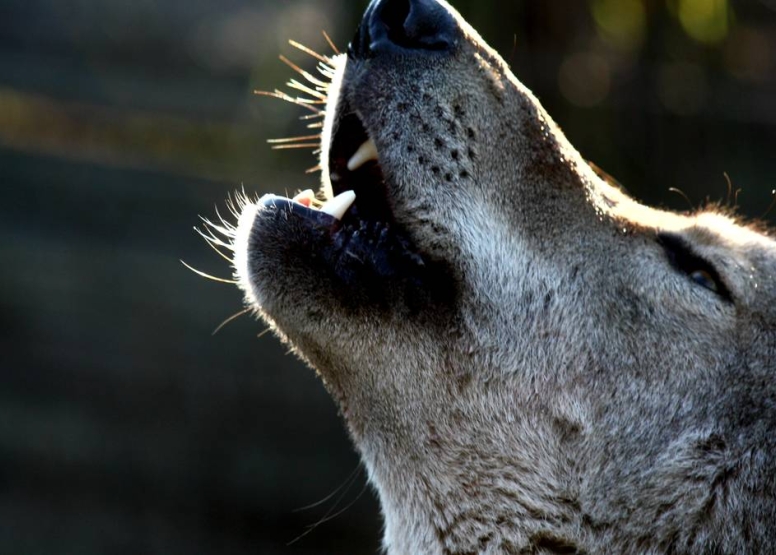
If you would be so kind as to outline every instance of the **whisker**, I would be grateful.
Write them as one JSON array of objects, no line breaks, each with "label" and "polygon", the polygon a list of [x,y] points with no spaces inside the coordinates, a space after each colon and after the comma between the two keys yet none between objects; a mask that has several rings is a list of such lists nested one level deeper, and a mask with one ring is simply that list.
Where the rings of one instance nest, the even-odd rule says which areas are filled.
[{"label": "whisker", "polygon": [[[231,192],[227,193],[227,198],[225,201],[225,205],[227,209],[229,212],[229,214],[234,215],[233,211],[234,203]],[[230,222],[224,221],[222,218],[222,223],[226,225]]]},{"label": "whisker", "polygon": [[274,150],[288,150],[292,149],[315,148],[319,148],[321,143],[306,143],[304,144],[291,144],[273,145],[272,148]]},{"label": "whisker", "polygon": [[321,92],[315,90],[301,83],[294,79],[292,79],[288,82],[288,86],[293,89],[303,92],[323,101],[327,100],[327,95]]},{"label": "whisker", "polygon": [[258,95],[271,97],[286,101],[303,107],[319,115],[323,116],[326,113],[307,102],[303,102],[303,100],[292,97],[287,94],[277,90],[272,92],[268,91],[254,90],[254,94]]},{"label": "whisker", "polygon": [[238,283],[237,281],[220,278],[207,274],[201,271],[197,270],[182,260],[180,261],[186,268],[200,276],[217,282],[224,283],[232,285],[237,285]]},{"label": "whisker", "polygon": [[357,496],[347,505],[337,512],[327,516],[323,517],[317,524],[318,525],[322,524],[331,520],[339,516],[344,513],[356,504],[367,490],[369,485],[368,482],[365,482],[364,486]]},{"label": "whisker", "polygon": [[314,503],[295,509],[294,512],[299,512],[308,510],[320,506],[335,496],[345,487],[351,484],[353,480],[357,478],[357,474],[361,467],[360,465],[357,465],[347,478],[331,493],[322,499]]},{"label": "whisker", "polygon": [[289,40],[289,44],[294,47],[307,54],[313,57],[327,66],[331,67],[332,63],[331,59],[322,55],[294,40]]},{"label": "whisker", "polygon": [[339,50],[336,46],[326,31],[324,30],[322,33],[325,39],[331,48],[335,53],[337,55],[341,54]]},{"label": "whisker", "polygon": [[307,114],[299,117],[299,119],[303,121],[321,118],[325,115],[323,112],[319,112],[321,113],[313,114]]},{"label": "whisker", "polygon": [[271,139],[266,142],[273,144],[281,144],[297,142],[309,140],[313,140],[320,139],[322,135],[318,134],[314,135],[295,137],[276,139]]},{"label": "whisker", "polygon": [[230,223],[221,215],[217,206],[216,205],[215,210],[216,214],[222,225],[214,225],[211,223],[209,224],[224,235],[228,237],[233,237],[237,229]]},{"label": "whisker", "polygon": [[322,171],[322,167],[321,165],[317,165],[317,166],[310,168],[305,171],[306,174],[311,174],[320,171]]},{"label": "whisker", "polygon": [[228,254],[224,254],[219,248],[224,248],[230,251],[234,252],[234,248],[232,244],[226,243],[217,238],[212,235],[208,235],[202,232],[199,232],[199,235],[205,239],[209,246],[213,248],[224,258],[232,264],[233,260]]},{"label": "whisker", "polygon": [[726,205],[729,207],[731,203],[732,187],[732,182],[727,172],[723,172],[727,185],[727,196]]},{"label": "whisker", "polygon": [[213,230],[206,225],[205,230],[195,227],[193,228],[199,235],[209,243],[215,245],[226,248],[230,250],[233,250],[232,244],[225,242],[214,234]]},{"label": "whisker", "polygon": [[226,204],[227,208],[232,216],[236,219],[239,219],[243,204],[241,203],[239,198],[232,199],[231,193],[227,199]]},{"label": "whisker", "polygon": [[222,252],[218,248],[212,239],[201,232],[196,228],[195,229],[206,241],[209,247],[215,251],[218,255],[229,263],[233,263],[233,259]]},{"label": "whisker", "polygon": [[323,523],[327,522],[340,515],[352,507],[361,497],[368,487],[368,482],[364,484],[364,486],[355,499],[342,509],[334,513],[334,511],[355,482],[356,480],[356,475],[347,486],[337,497],[332,506],[323,517],[313,524],[309,526],[306,531],[287,544],[287,545],[291,545],[304,537],[310,533]]},{"label": "whisker", "polygon": [[238,318],[250,312],[251,308],[247,308],[232,315],[226,319],[213,331],[211,335],[214,336],[222,329],[227,325]]},{"label": "whisker", "polygon": [[322,122],[318,122],[316,123],[310,124],[306,126],[309,129],[322,129],[324,125],[324,123]]},{"label": "whisker", "polygon": [[683,191],[679,189],[674,187],[671,187],[667,190],[670,192],[675,193],[679,195],[686,201],[689,206],[689,210],[691,211],[695,209],[690,199]]},{"label": "whisker", "polygon": [[326,100],[319,99],[315,98],[306,98],[299,96],[292,97],[289,95],[287,95],[289,99],[292,99],[294,103],[301,105],[307,105],[305,106],[314,105],[321,105],[326,103]]},{"label": "whisker", "polygon": [[[235,234],[234,228],[230,229],[226,228],[214,223],[206,218],[200,218],[206,226],[208,230],[217,232],[221,234],[225,237],[229,239],[233,238]],[[211,233],[212,238],[218,241],[220,239]]]},{"label": "whisker", "polygon": [[264,331],[260,332],[257,336],[257,338],[260,338],[264,336],[269,333],[272,329],[271,327],[267,327]]},{"label": "whisker", "polygon": [[315,67],[319,72],[327,78],[331,80],[335,76],[336,70],[330,66],[325,64],[319,64]]},{"label": "whisker", "polygon": [[727,172],[723,172],[723,174],[727,183],[728,194],[727,199],[727,204],[728,208],[732,208],[735,211],[738,207],[738,199],[739,195],[743,190],[740,188],[735,190],[733,194],[733,205],[730,204],[731,200],[730,197],[733,186],[732,181],[730,177]]},{"label": "whisker", "polygon": [[325,81],[318,79],[310,73],[304,70],[284,56],[282,55],[278,58],[288,66],[295,71],[300,74],[313,84],[323,87],[328,88],[329,84]]},{"label": "whisker", "polygon": [[242,190],[237,192],[236,195],[240,208],[241,212],[247,205],[255,203],[259,198],[257,194],[253,194],[253,198],[250,198],[243,185]]}]

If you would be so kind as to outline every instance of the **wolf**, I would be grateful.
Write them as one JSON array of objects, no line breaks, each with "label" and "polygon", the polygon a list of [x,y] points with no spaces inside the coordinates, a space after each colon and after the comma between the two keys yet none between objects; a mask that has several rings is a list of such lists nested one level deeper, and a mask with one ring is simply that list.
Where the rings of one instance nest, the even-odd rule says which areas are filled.
[{"label": "wolf", "polygon": [[328,61],[321,157],[322,190],[289,198],[271,195],[243,204],[236,228],[230,232],[236,274],[248,304],[317,372],[336,401],[379,497],[384,521],[384,550],[390,555],[426,555],[604,553],[685,554],[776,553],[776,244],[766,233],[713,209],[682,215],[642,206],[590,168],[535,98],[454,9],[442,0],[373,0],[346,52]]}]

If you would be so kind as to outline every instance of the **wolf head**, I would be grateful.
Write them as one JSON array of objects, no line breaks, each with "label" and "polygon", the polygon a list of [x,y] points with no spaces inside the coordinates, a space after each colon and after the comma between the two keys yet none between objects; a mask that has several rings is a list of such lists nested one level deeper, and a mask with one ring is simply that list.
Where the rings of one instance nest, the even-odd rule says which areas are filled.
[{"label": "wolf head", "polygon": [[594,173],[527,89],[516,80],[503,61],[447,3],[434,0],[374,0],[345,55],[333,59],[323,137],[321,197],[337,199],[321,211],[312,202],[269,196],[244,206],[237,231],[235,267],[249,304],[317,371],[336,400],[381,499],[386,525],[385,544],[390,554],[633,552],[763,552],[776,549],[776,389],[772,373],[776,368],[776,246],[770,238],[719,213],[673,214],[641,206]]}]

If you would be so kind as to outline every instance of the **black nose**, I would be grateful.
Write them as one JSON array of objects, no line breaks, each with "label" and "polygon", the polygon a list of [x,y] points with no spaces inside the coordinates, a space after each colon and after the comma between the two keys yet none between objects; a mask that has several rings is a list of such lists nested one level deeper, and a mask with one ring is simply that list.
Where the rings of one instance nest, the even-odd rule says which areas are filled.
[{"label": "black nose", "polygon": [[439,51],[451,50],[455,46],[458,35],[458,26],[454,17],[447,9],[435,0],[373,0],[369,6],[349,47],[349,56],[357,58],[365,58],[381,51],[393,49]]}]

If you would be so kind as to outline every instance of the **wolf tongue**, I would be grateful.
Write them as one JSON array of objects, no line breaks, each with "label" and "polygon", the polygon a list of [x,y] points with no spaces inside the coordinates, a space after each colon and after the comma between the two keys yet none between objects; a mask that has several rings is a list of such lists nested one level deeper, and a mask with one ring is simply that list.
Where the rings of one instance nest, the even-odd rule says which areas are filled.
[{"label": "wolf tongue", "polygon": [[315,198],[314,192],[310,189],[301,192],[295,196],[292,200],[301,204],[309,208],[314,200]]},{"label": "wolf tongue", "polygon": [[355,193],[352,190],[343,192],[326,202],[320,209],[321,211],[338,219],[341,219],[353,203],[356,197]]}]

